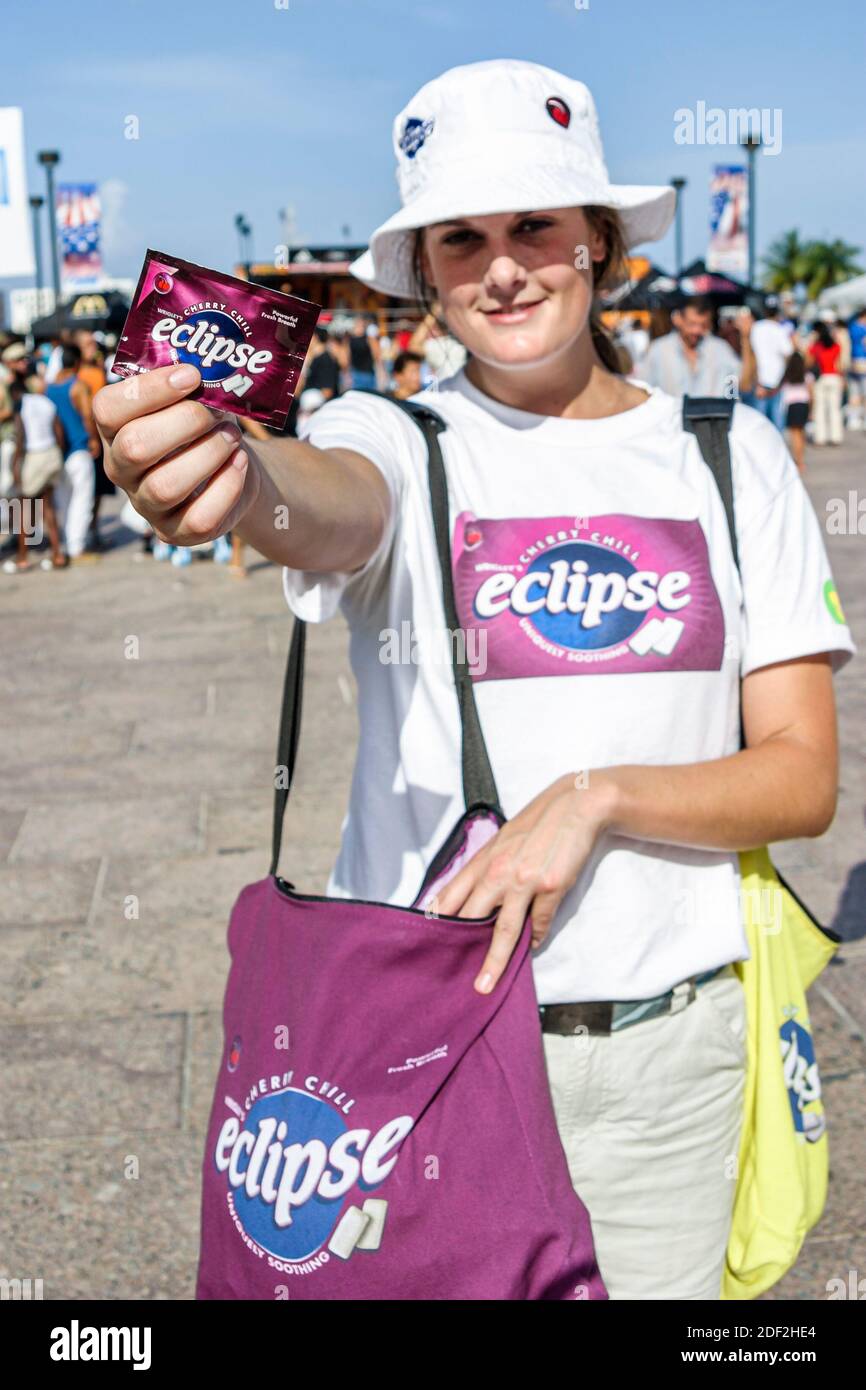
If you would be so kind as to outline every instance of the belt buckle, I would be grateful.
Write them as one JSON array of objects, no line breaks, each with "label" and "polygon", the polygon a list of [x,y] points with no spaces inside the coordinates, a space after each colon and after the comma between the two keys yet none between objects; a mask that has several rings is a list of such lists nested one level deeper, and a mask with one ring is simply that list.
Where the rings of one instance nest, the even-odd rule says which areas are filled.
[{"label": "belt buckle", "polygon": [[681,1012],[692,1003],[696,996],[696,986],[694,977],[675,986],[671,991],[670,1014],[675,1014]]}]

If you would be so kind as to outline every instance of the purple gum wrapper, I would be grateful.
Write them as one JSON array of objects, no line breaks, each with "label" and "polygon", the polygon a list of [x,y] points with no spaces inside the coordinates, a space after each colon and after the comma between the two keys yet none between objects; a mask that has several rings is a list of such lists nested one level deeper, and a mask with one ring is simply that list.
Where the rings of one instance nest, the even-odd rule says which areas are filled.
[{"label": "purple gum wrapper", "polygon": [[114,372],[125,379],[171,364],[193,363],[202,373],[202,382],[189,396],[213,407],[255,420],[276,429],[284,428],[297,383],[321,309],[313,303],[148,249],[114,362]]}]

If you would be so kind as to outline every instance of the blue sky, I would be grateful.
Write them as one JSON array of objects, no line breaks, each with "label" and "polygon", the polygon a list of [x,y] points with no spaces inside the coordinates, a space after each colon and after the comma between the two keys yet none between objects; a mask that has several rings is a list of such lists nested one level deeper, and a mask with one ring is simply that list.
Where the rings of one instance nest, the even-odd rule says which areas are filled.
[{"label": "blue sky", "polygon": [[[866,92],[866,7],[854,0],[727,0],[723,4],[594,0],[578,11],[573,0],[292,0],[193,0],[45,0],[6,11],[1,104],[23,107],[31,191],[44,191],[35,151],[52,146],[62,150],[61,178],[101,183],[106,206],[106,270],[117,275],[136,275],[147,245],[227,269],[238,259],[233,216],[243,210],[253,227],[255,256],[268,259],[282,237],[278,209],[294,207],[298,240],[341,241],[344,224],[357,244],[397,206],[390,138],[391,119],[421,84],[448,66],[494,57],[518,57],[541,62],[587,81],[599,108],[609,170],[614,181],[664,183],[677,174],[689,179],[685,205],[685,259],[706,252],[709,171],[713,163],[736,162],[737,148],[674,144],[674,111],[704,101],[710,106],[782,109],[782,153],[759,158],[758,249],[793,225],[805,236],[840,236],[866,249]],[[673,266],[673,234],[651,251],[661,265]],[[123,137],[127,117],[138,119],[139,139]]]}]

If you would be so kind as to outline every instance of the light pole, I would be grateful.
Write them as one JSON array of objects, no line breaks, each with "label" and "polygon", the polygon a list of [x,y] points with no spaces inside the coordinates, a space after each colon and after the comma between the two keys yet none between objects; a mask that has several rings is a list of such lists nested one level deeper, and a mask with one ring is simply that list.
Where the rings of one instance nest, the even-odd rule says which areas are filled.
[{"label": "light pole", "polygon": [[37,195],[30,195],[29,202],[32,212],[32,226],[35,261],[35,272],[37,295],[37,315],[40,311],[41,292],[43,287],[43,274],[41,236],[40,211],[44,203],[44,199]]},{"label": "light pole", "polygon": [[742,142],[743,148],[747,151],[748,163],[748,282],[750,287],[754,285],[756,264],[756,178],[755,159],[757,152],[761,145],[761,137],[759,133],[750,132],[749,136]]},{"label": "light pole", "polygon": [[675,224],[675,248],[676,276],[680,275],[683,268],[683,235],[682,212],[682,193],[687,183],[686,178],[676,177],[670,180],[671,186],[675,189],[676,195]]},{"label": "light pole", "polygon": [[45,168],[46,176],[48,217],[52,274],[55,302],[55,309],[60,304],[60,277],[55,198],[54,181],[54,167],[60,163],[60,152],[52,150],[38,151],[37,160]]},{"label": "light pole", "polygon": [[235,216],[234,223],[238,235],[239,251],[239,261],[244,264],[245,256],[245,240],[244,242],[246,223],[243,213],[239,213]]}]

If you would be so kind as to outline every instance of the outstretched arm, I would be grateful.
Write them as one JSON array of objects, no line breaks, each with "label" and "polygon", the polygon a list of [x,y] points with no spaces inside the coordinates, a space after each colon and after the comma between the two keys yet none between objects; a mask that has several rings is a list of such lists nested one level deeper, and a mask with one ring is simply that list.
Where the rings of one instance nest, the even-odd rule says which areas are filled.
[{"label": "outstretched arm", "polygon": [[106,473],[126,492],[135,508],[150,522],[159,538],[176,545],[192,546],[232,531],[274,562],[291,568],[325,572],[349,572],[362,566],[380,544],[389,515],[390,493],[379,468],[365,456],[350,450],[320,450],[305,442],[286,438],[244,439],[234,417],[186,397],[201,381],[195,367],[166,367],[103,388],[95,399],[94,412],[106,449]]}]

